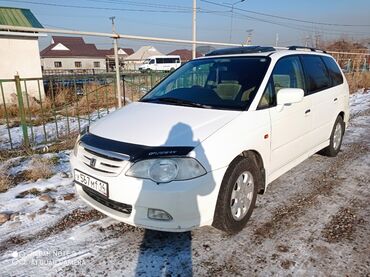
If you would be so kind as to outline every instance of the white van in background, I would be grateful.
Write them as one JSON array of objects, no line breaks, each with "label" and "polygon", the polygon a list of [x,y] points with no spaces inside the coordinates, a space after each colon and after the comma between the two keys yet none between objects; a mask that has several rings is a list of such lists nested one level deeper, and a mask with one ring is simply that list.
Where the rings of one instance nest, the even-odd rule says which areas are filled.
[{"label": "white van in background", "polygon": [[181,61],[180,56],[176,55],[170,55],[166,56],[152,56],[145,60],[143,64],[139,66],[139,70],[142,72],[147,72],[152,70],[155,71],[172,71],[176,69],[181,66]]}]

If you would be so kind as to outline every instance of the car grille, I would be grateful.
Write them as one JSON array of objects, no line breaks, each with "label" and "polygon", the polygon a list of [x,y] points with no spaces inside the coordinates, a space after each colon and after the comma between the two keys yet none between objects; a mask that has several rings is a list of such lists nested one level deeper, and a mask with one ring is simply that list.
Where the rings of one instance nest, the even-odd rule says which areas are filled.
[{"label": "car grille", "polygon": [[105,206],[114,210],[127,214],[131,214],[132,210],[132,206],[130,205],[114,201],[110,199],[108,199],[97,192],[85,186],[82,186],[82,188],[85,193],[96,201]]},{"label": "car grille", "polygon": [[129,160],[123,160],[116,157],[109,156],[109,151],[108,154],[102,154],[104,153],[94,151],[86,146],[80,145],[78,155],[82,162],[89,167],[94,170],[112,176],[116,176],[121,173],[122,170],[129,164]]}]

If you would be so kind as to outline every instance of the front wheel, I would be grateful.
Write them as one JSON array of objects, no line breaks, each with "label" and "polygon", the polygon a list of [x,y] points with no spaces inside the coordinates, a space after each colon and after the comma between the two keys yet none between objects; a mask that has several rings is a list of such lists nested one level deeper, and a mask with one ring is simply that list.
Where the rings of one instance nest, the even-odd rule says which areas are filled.
[{"label": "front wheel", "polygon": [[252,214],[255,204],[259,186],[258,182],[262,178],[257,174],[261,174],[256,163],[253,159],[243,157],[239,156],[230,165],[226,172],[222,182],[218,197],[213,225],[214,227],[230,234],[234,234],[242,230]]},{"label": "front wheel", "polygon": [[345,128],[345,125],[342,117],[338,116],[333,127],[330,138],[330,144],[326,148],[322,149],[319,153],[325,156],[331,157],[335,157],[339,152],[341,147],[343,137]]}]

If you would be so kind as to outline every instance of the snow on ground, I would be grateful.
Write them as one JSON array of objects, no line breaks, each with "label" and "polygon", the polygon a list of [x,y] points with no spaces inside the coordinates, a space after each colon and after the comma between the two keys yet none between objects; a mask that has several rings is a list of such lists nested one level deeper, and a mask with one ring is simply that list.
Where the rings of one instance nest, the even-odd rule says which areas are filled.
[{"label": "snow on ground", "polygon": [[[54,168],[55,175],[48,179],[41,179],[35,182],[23,181],[16,186],[10,189],[5,193],[0,193],[0,211],[14,215],[14,220],[9,224],[11,228],[0,228],[0,237],[4,238],[8,236],[16,236],[25,234],[38,232],[51,225],[56,224],[60,217],[67,214],[72,210],[81,206],[81,203],[73,202],[64,200],[62,196],[74,193],[74,189],[71,185],[71,176],[69,162],[69,151],[56,154],[52,154],[36,155],[45,158],[57,158],[58,163]],[[15,158],[7,161],[1,166],[7,166],[7,163],[11,163],[14,166],[9,170],[9,174],[14,176],[30,168],[32,162],[30,157],[25,159]],[[40,200],[41,194],[48,194],[54,201],[51,202]],[[32,191],[23,197],[22,193]],[[45,212],[45,207],[47,207],[48,212]]]},{"label": "snow on ground", "polygon": [[[95,111],[90,114],[90,119],[86,116],[81,116],[78,121],[78,117],[73,117],[57,116],[57,120],[49,122],[45,124],[45,133],[44,130],[44,125],[32,126],[32,128],[28,125],[28,134],[30,139],[32,143],[37,145],[41,144],[45,142],[45,134],[48,142],[57,140],[57,129],[59,137],[64,137],[70,133],[77,132],[79,131],[79,124],[81,129],[82,129],[89,124],[89,120],[93,122],[102,117],[115,110],[115,108],[111,108],[109,109],[100,109],[99,112]],[[14,148],[18,147],[22,144],[23,140],[22,126],[12,127],[8,130],[5,124],[0,125],[0,149],[10,149],[10,144],[9,133],[10,130],[10,134]],[[34,136],[32,139],[32,131]]]},{"label": "snow on ground", "polygon": [[[270,276],[274,275],[345,276],[365,276],[370,273],[370,174],[370,92],[360,92],[351,96],[351,120],[344,139],[342,150],[335,159],[315,155],[273,182],[266,193],[258,198],[257,206],[245,229],[237,235],[229,236],[209,226],[185,233],[165,233],[135,228],[103,216],[89,208],[75,196],[68,164],[69,151],[42,155],[47,158],[58,158],[54,170],[55,174],[49,179],[32,182],[23,181],[0,195],[0,211],[14,215],[11,219],[0,226],[0,266],[2,276],[68,276],[83,275],[130,276]],[[10,174],[16,175],[30,167],[30,158],[18,157],[5,162],[3,166],[10,166]],[[28,195],[22,198],[16,196],[34,188],[40,191],[40,195]],[[53,200],[48,202],[39,198],[45,193]]]}]

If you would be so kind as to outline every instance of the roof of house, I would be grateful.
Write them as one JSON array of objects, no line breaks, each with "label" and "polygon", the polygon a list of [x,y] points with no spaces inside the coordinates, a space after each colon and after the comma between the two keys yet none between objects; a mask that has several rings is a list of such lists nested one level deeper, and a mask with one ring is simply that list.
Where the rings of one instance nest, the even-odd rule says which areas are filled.
[{"label": "roof of house", "polygon": [[[104,55],[109,56],[113,56],[114,54],[114,48],[110,48],[112,49],[98,49],[99,52]],[[119,48],[118,51],[123,50],[126,55],[132,55],[134,52],[135,51],[131,48]]]},{"label": "roof of house", "polygon": [[9,7],[0,7],[0,23],[1,25],[5,25],[18,26],[25,27],[44,28],[29,9],[25,9]]},{"label": "roof of house", "polygon": [[138,60],[136,61],[144,60],[152,56],[159,55],[164,55],[157,50],[157,49],[152,46],[144,46],[142,47],[134,53],[127,57],[126,60]]},{"label": "roof of house", "polygon": [[85,44],[85,43],[82,37],[76,37],[58,36],[52,36],[52,43],[56,44],[61,43],[67,45],[67,44],[70,45],[76,44],[75,45]]},{"label": "roof of house", "polygon": [[[84,39],[81,37],[54,36],[53,36],[52,37],[51,44],[40,52],[42,58],[49,57],[99,57],[103,58],[114,55],[114,49],[97,49],[96,44],[85,43]],[[131,48],[119,48],[119,51],[122,50],[124,51],[123,55],[132,55],[135,51]]]},{"label": "roof of house", "polygon": [[126,55],[130,55],[134,54],[134,50],[131,48],[120,48],[123,50],[128,54]]},{"label": "roof of house", "polygon": [[52,36],[52,44],[47,47],[40,52],[41,57],[106,57],[96,48],[95,44],[85,43],[82,37],[72,37],[56,36]]},{"label": "roof of house", "polygon": [[[188,49],[177,49],[179,50],[175,50],[167,54],[170,55],[179,55],[181,59],[181,61],[188,61],[192,59],[192,51]],[[197,52],[196,53],[196,57],[201,57],[202,55],[201,53]]]}]

